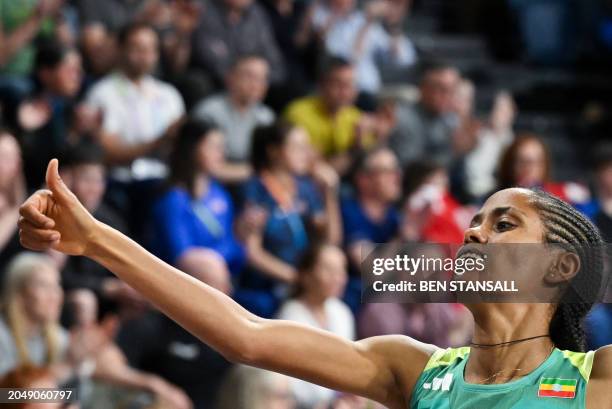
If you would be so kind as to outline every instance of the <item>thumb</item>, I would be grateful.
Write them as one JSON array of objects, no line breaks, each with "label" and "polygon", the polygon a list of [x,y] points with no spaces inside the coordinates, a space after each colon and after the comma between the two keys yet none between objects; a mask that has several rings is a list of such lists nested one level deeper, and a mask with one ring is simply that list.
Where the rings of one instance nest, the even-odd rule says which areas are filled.
[{"label": "thumb", "polygon": [[54,198],[63,201],[68,201],[72,200],[74,196],[65,184],[60,176],[58,171],[59,163],[57,159],[53,159],[49,162],[46,174],[46,183],[49,189],[53,194]]}]

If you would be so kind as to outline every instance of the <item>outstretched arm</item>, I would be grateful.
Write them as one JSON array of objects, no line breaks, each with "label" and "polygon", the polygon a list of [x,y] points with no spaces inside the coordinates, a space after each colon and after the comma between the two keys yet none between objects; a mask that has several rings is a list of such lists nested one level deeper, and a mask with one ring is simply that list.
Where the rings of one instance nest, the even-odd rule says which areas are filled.
[{"label": "outstretched arm", "polygon": [[329,333],[286,321],[266,320],[253,315],[222,293],[162,262],[127,237],[94,219],[84,208],[62,182],[57,172],[57,160],[50,163],[47,173],[47,184],[51,190],[37,192],[21,207],[20,234],[22,245],[35,250],[53,248],[69,254],[85,255],[100,263],[149,299],[171,318],[230,360],[284,373],[335,389],[362,395],[382,403],[393,409],[406,408],[406,399],[434,347],[401,336],[381,337],[355,342],[348,341]]}]

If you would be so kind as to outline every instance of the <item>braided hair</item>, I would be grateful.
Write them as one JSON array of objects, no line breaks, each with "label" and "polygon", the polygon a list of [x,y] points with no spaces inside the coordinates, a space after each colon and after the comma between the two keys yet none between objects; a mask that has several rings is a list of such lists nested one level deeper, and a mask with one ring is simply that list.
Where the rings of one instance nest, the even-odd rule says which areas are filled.
[{"label": "braided hair", "polygon": [[560,199],[548,193],[538,189],[533,189],[532,203],[537,210],[543,222],[545,229],[545,243],[560,244],[570,249],[580,257],[580,268],[561,297],[551,320],[549,331],[552,341],[558,349],[581,352],[585,351],[586,346],[583,320],[591,309],[599,294],[603,278],[603,257],[601,252],[604,242],[597,228],[583,215],[572,206]]}]

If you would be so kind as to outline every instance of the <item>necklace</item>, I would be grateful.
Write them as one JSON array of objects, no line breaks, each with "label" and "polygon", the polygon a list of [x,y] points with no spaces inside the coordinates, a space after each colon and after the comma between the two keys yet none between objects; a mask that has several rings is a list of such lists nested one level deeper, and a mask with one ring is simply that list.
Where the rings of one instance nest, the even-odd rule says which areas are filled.
[{"label": "necklace", "polygon": [[[486,384],[490,383],[488,381],[498,377],[501,374],[507,370],[502,369],[502,370],[499,371],[493,374],[493,375],[478,382],[480,384]],[[518,368],[511,370],[511,373],[522,371],[522,369],[521,368]]]},{"label": "necklace", "polygon": [[478,348],[491,348],[501,346],[508,346],[523,342],[532,340],[540,338],[548,338],[551,336],[547,334],[546,335],[542,335],[525,338],[498,343],[492,344],[482,344],[471,342],[469,344],[470,346]]},{"label": "necklace", "polygon": [[[484,379],[476,383],[481,384],[488,384],[490,380],[492,380],[496,378],[501,374],[506,371],[510,371],[510,373],[513,373],[522,371],[524,369],[518,368],[511,370],[507,370],[503,369],[495,373],[491,376]],[[549,358],[552,353],[553,353],[555,346],[553,345],[545,361]]]}]

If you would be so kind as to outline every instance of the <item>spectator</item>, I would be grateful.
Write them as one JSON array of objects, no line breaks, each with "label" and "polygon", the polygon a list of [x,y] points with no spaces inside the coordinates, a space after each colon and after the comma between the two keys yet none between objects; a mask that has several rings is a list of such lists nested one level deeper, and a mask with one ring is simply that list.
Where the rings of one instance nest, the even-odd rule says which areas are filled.
[{"label": "spectator", "polygon": [[[61,173],[64,179],[81,202],[91,213],[113,227],[121,231],[127,230],[124,220],[111,208],[103,200],[106,189],[106,168],[103,162],[103,154],[100,148],[90,143],[82,143],[68,151],[62,165]],[[84,257],[66,257],[62,271],[62,280],[64,288],[69,291],[77,289],[88,289],[95,293],[103,313],[116,310],[118,308],[142,308],[145,304],[143,298],[134,290],[100,265]]]},{"label": "spectator", "polygon": [[62,45],[54,40],[41,45],[38,49],[36,56],[36,76],[40,85],[39,89],[33,98],[22,103],[18,109],[17,120],[22,131],[21,142],[24,156],[26,181],[29,189],[38,189],[43,181],[43,172],[49,160],[57,156],[72,143],[68,138],[75,100],[82,83],[82,75],[81,58],[77,50]]},{"label": "spectator", "polygon": [[468,207],[463,207],[452,195],[449,189],[449,180],[448,171],[443,167],[427,161],[419,161],[408,165],[404,170],[404,203],[400,234],[402,241],[421,241],[435,243],[461,244],[464,240],[464,232],[468,227],[475,210]]},{"label": "spectator", "polygon": [[583,185],[572,182],[555,182],[551,181],[552,163],[548,149],[540,137],[533,134],[521,134],[514,141],[504,152],[500,160],[498,175],[498,189],[503,189],[507,187],[513,187],[540,188],[578,207],[589,205],[591,198],[589,190]]},{"label": "spectator", "polygon": [[42,1],[38,0],[17,2],[9,0],[1,0],[0,5],[0,50],[0,98],[6,98],[8,102],[15,104],[32,91],[33,85],[28,77],[33,72],[36,49],[34,41],[40,33],[47,37],[53,34],[53,18],[57,17],[63,4],[63,0],[50,0]]},{"label": "spectator", "polygon": [[237,274],[241,271],[245,257],[244,250],[233,235],[234,208],[230,197],[223,187],[213,178],[223,163],[224,134],[206,122],[198,120],[189,120],[181,128],[170,158],[170,173],[167,190],[154,206],[153,217],[155,228],[155,247],[158,254],[165,260],[197,278],[225,292],[230,292],[230,273]]},{"label": "spectator", "polygon": [[[299,322],[303,324],[331,332],[343,338],[350,340],[355,340],[354,318],[350,310],[339,298],[343,295],[347,278],[346,267],[346,258],[343,252],[337,247],[319,243],[310,246],[303,256],[297,268],[298,272],[297,286],[295,295],[281,306],[277,318]],[[295,379],[291,379],[291,386],[299,407],[316,408],[329,405],[334,395],[332,390]]]},{"label": "spectator", "polygon": [[[170,407],[174,409],[192,409],[192,403],[183,390],[169,383],[158,375],[140,370],[129,366],[126,357],[115,343],[110,342],[96,352],[96,363],[93,382],[90,388],[82,388],[91,391],[84,396],[83,392],[79,398],[85,401],[84,407],[116,407],[122,405],[129,406],[148,397],[161,407]],[[118,326],[116,318],[111,315],[104,315],[100,323],[98,318],[100,315],[96,298],[91,291],[84,289],[77,289],[67,294],[64,311],[72,331],[90,328],[104,328],[110,334],[116,334]],[[101,405],[97,401],[101,394],[107,406]]]},{"label": "spectator", "polygon": [[344,230],[344,244],[350,263],[352,273],[345,293],[344,300],[355,313],[360,308],[361,300],[361,281],[357,273],[361,264],[363,254],[368,254],[373,249],[375,244],[389,242],[397,236],[400,218],[395,205],[401,194],[401,172],[394,153],[386,147],[380,146],[362,154],[356,161],[353,181],[355,190],[353,196],[342,199],[341,212]]},{"label": "spectator", "polygon": [[400,30],[394,31],[392,36],[383,28],[381,21],[393,10],[391,0],[373,0],[366,4],[365,12],[355,8],[355,0],[332,0],[325,2],[316,2],[312,4],[313,10],[306,14],[306,19],[298,36],[300,42],[306,42],[310,34],[320,38],[327,53],[345,58],[355,63],[356,83],[358,90],[367,94],[369,98],[373,98],[380,89],[382,81],[378,66],[380,63],[393,66],[408,66],[414,64],[416,60],[416,53],[412,44]]},{"label": "spectator", "polygon": [[394,153],[387,148],[380,146],[362,155],[357,161],[354,182],[355,191],[353,197],[345,198],[342,202],[342,218],[344,225],[344,241],[351,263],[355,266],[359,266],[361,261],[362,249],[366,255],[375,243],[386,243],[395,238],[399,227],[399,214],[395,206],[401,194],[401,171]]},{"label": "spectator", "polygon": [[233,61],[240,55],[255,54],[263,56],[268,61],[270,68],[270,81],[275,84],[281,83],[285,79],[286,71],[282,57],[270,28],[270,24],[264,10],[261,6],[252,0],[206,0],[205,5],[205,10],[193,36],[193,42],[192,61],[212,73],[216,80],[221,84]]},{"label": "spectator", "polygon": [[268,87],[268,75],[269,67],[267,62],[264,58],[254,55],[238,56],[226,78],[227,93],[219,94],[208,98],[199,103],[194,109],[193,114],[196,118],[211,120],[218,125],[225,136],[225,153],[229,162],[218,170],[218,177],[222,180],[228,182],[242,181],[248,178],[251,172],[248,162],[251,149],[251,139],[253,130],[258,126],[271,124],[274,120],[274,113],[262,103]]},{"label": "spectator", "polygon": [[146,221],[155,190],[167,171],[163,158],[178,123],[185,111],[183,101],[177,90],[172,86],[154,78],[151,74],[158,62],[158,38],[156,33],[151,27],[141,24],[133,24],[125,27],[118,36],[121,55],[120,68],[117,72],[106,77],[95,85],[88,94],[87,103],[92,107],[99,109],[102,114],[102,124],[97,134],[98,141],[104,150],[107,161],[112,165],[110,171],[111,181],[108,194],[109,202],[128,217],[130,233],[140,239],[144,239]]},{"label": "spectator", "polygon": [[23,365],[48,366],[60,384],[64,384],[75,376],[82,378],[94,377],[112,382],[119,385],[139,388],[158,393],[161,397],[173,399],[178,408],[189,409],[189,404],[179,397],[179,392],[162,380],[134,370],[126,365],[123,357],[109,340],[111,330],[92,322],[72,328],[70,334],[60,326],[59,320],[63,302],[63,292],[60,285],[60,276],[51,259],[44,255],[33,253],[22,253],[13,260],[8,269],[4,289],[2,311],[0,320],[0,376],[17,367]]},{"label": "spectator", "polygon": [[17,232],[18,208],[25,198],[26,192],[25,184],[22,167],[21,151],[17,142],[13,136],[6,130],[0,129],[0,268],[14,255],[18,248],[17,239]]},{"label": "spectator", "polygon": [[83,56],[86,78],[86,87],[94,83],[109,74],[115,67],[118,57],[118,53],[116,41],[111,32],[102,23],[95,23],[84,26],[80,32],[79,45]]},{"label": "spectator", "polygon": [[292,396],[289,384],[289,378],[281,374],[243,365],[239,365],[234,368],[225,381],[220,391],[220,399],[216,409],[296,409],[294,397]]},{"label": "spectator", "polygon": [[469,201],[480,200],[495,187],[495,173],[497,164],[503,151],[512,141],[514,137],[512,129],[516,109],[511,96],[504,92],[500,93],[496,96],[494,106],[487,123],[482,123],[474,117],[474,100],[475,96],[474,85],[468,80],[462,79],[456,90],[454,101],[455,111],[459,119],[459,126],[454,135],[454,153],[462,157],[462,166],[461,195]]},{"label": "spectator", "polygon": [[594,166],[595,170],[596,194],[596,201],[591,212],[594,216],[593,219],[603,235],[606,242],[612,243],[612,145],[608,144],[597,147]]},{"label": "spectator", "polygon": [[168,139],[170,134],[169,129],[184,113],[184,104],[179,94],[173,87],[150,76],[158,61],[158,37],[154,30],[147,25],[136,24],[127,26],[120,34],[119,41],[121,52],[120,70],[104,78],[91,89],[87,97],[88,104],[101,110],[103,115],[103,121],[100,142],[109,161],[118,166],[113,169],[111,177],[123,182],[147,179],[166,176],[166,168],[160,160],[152,158],[156,152]]},{"label": "spectator", "polygon": [[458,71],[454,67],[444,64],[431,64],[425,68],[420,84],[420,101],[414,105],[409,105],[402,103],[397,104],[395,111],[395,128],[391,133],[389,142],[391,147],[396,154],[402,166],[414,160],[427,157],[445,166],[449,165],[453,157],[453,134],[457,124],[457,119],[453,111],[453,100],[460,78]]},{"label": "spectator", "polygon": [[[291,0],[265,0],[260,3],[266,9],[276,40],[278,44],[287,68],[287,83],[292,84],[293,94],[298,93],[302,95],[315,80],[315,69],[317,53],[317,47],[312,44],[305,45],[297,44],[296,38],[299,30],[300,24],[303,19],[308,7],[308,2],[295,2]],[[294,99],[290,96],[296,97],[298,95],[290,95],[289,100]]]},{"label": "spectator", "polygon": [[339,173],[344,174],[350,166],[352,156],[364,146],[368,144],[368,131],[361,131],[367,116],[354,106],[357,93],[354,84],[354,67],[346,60],[331,56],[323,65],[319,75],[319,94],[307,97],[295,101],[289,105],[285,113],[285,118],[290,122],[304,128],[308,133],[311,142],[318,154],[330,161],[332,165]]},{"label": "spectator", "polygon": [[307,175],[311,167],[310,147],[307,136],[303,129],[281,123],[269,126],[257,128],[254,135],[251,159],[256,175],[245,186],[245,210],[242,220],[257,219],[256,226],[246,238],[247,252],[251,269],[241,277],[241,286],[235,297],[246,307],[256,313],[268,317],[273,316],[286,292],[287,284],[294,283],[297,278],[296,265],[301,255],[313,238],[310,232],[336,244],[340,239],[340,222],[337,199],[337,176],[332,172],[320,172],[321,166],[313,173],[320,187],[316,186],[313,179]]},{"label": "spectator", "polygon": [[66,359],[69,346],[69,338],[67,332],[58,324],[63,301],[63,294],[60,284],[59,274],[48,257],[32,253],[22,253],[13,260],[9,266],[4,280],[2,313],[0,320],[0,376],[21,365],[51,365],[58,379],[66,380],[78,366]]},{"label": "spectator", "polygon": [[[121,328],[117,337],[117,342],[132,367],[153,374],[181,387],[193,403],[193,409],[210,409],[214,406],[220,385],[226,372],[230,367],[230,363],[220,355],[166,316],[156,311],[149,311],[144,315],[127,321]],[[169,405],[168,409],[179,409],[173,405]],[[101,399],[106,399],[104,394]]]}]

